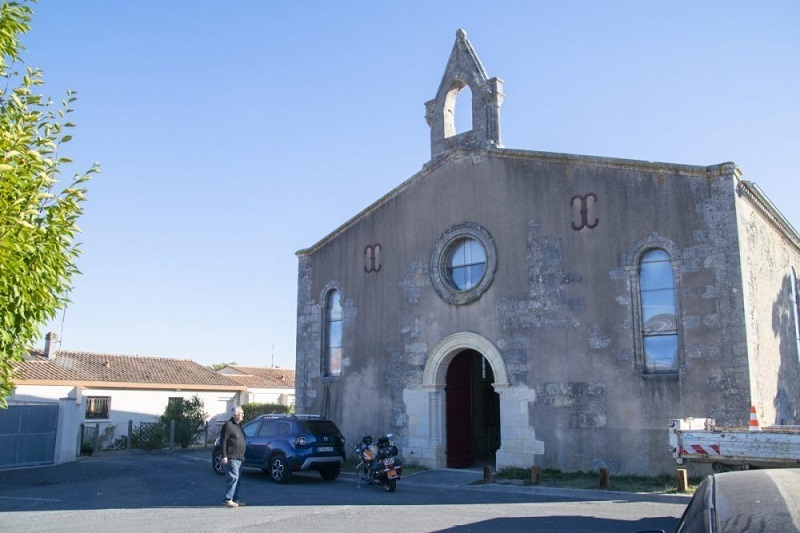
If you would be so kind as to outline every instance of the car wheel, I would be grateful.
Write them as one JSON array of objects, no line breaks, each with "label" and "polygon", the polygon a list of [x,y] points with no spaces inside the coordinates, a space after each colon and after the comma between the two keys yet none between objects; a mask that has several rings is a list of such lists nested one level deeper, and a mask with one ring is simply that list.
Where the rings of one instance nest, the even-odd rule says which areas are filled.
[{"label": "car wheel", "polygon": [[320,476],[325,480],[331,481],[336,480],[340,473],[340,466],[336,465],[338,466],[325,467],[320,470]]},{"label": "car wheel", "polygon": [[220,475],[224,475],[225,471],[224,466],[222,463],[222,456],[221,452],[215,452],[212,457],[212,467],[215,472]]},{"label": "car wheel", "polygon": [[269,474],[271,478],[275,483],[282,484],[287,483],[292,475],[285,457],[280,455],[274,457],[270,460],[269,467]]}]

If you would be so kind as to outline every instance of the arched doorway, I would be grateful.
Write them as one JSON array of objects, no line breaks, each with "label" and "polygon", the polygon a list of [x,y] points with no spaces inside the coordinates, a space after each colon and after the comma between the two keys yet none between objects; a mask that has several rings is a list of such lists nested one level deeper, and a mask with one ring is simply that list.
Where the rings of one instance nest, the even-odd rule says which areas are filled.
[{"label": "arched doorway", "polygon": [[[486,338],[473,332],[457,332],[443,339],[431,350],[425,364],[421,384],[405,389],[403,393],[407,419],[407,435],[406,456],[430,468],[445,468],[447,464],[447,451],[446,378],[450,364],[461,352],[476,351],[486,362],[486,382],[491,385],[492,392],[499,395],[499,420],[496,433],[498,438],[495,464],[496,468],[521,464],[534,465],[534,455],[543,453],[543,443],[535,439],[535,432],[526,419],[519,416],[535,398],[535,392],[524,386],[510,387],[506,365],[500,352],[494,344]],[[503,435],[501,444],[499,438],[501,431]]]},{"label": "arched doorway", "polygon": [[446,444],[447,468],[462,468],[493,461],[495,453],[500,446],[500,398],[493,388],[494,376],[491,366],[480,352],[470,349],[465,349],[456,355],[449,363],[445,380],[446,424]]}]

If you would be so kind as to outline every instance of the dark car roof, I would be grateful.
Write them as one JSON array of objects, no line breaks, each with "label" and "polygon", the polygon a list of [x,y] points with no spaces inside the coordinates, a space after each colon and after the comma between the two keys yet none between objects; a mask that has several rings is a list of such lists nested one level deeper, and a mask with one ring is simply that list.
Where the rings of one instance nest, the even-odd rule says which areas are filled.
[{"label": "dark car roof", "polygon": [[284,419],[307,420],[328,420],[323,416],[319,415],[289,414],[262,414],[257,418],[277,418]]},{"label": "dark car roof", "polygon": [[[695,495],[695,500],[701,498],[704,510],[712,509],[713,513],[703,512],[702,529],[688,527],[682,531],[762,532],[800,532],[800,468],[795,469],[774,469],[728,472],[710,476],[702,482]],[[709,528],[709,519],[714,521],[713,529]],[[700,518],[699,512],[695,519]]]}]

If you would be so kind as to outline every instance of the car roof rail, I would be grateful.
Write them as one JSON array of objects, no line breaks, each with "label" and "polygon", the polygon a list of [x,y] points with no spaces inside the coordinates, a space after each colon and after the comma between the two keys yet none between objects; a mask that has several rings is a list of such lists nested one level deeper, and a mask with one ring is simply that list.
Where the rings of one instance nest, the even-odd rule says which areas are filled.
[{"label": "car roof rail", "polygon": [[269,413],[265,413],[259,416],[262,418],[280,418],[303,419],[314,419],[327,420],[326,416],[314,414],[291,414]]}]

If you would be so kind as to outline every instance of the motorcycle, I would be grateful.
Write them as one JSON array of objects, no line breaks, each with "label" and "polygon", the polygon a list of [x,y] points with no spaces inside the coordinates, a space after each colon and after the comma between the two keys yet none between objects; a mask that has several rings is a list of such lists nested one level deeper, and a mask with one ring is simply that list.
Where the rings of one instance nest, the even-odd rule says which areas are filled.
[{"label": "motorcycle", "polygon": [[394,492],[402,471],[403,465],[397,458],[398,450],[392,439],[393,433],[380,437],[375,444],[371,436],[364,436],[356,445],[354,450],[359,460],[356,470],[356,476],[359,484],[378,485],[383,486],[387,492]]}]

